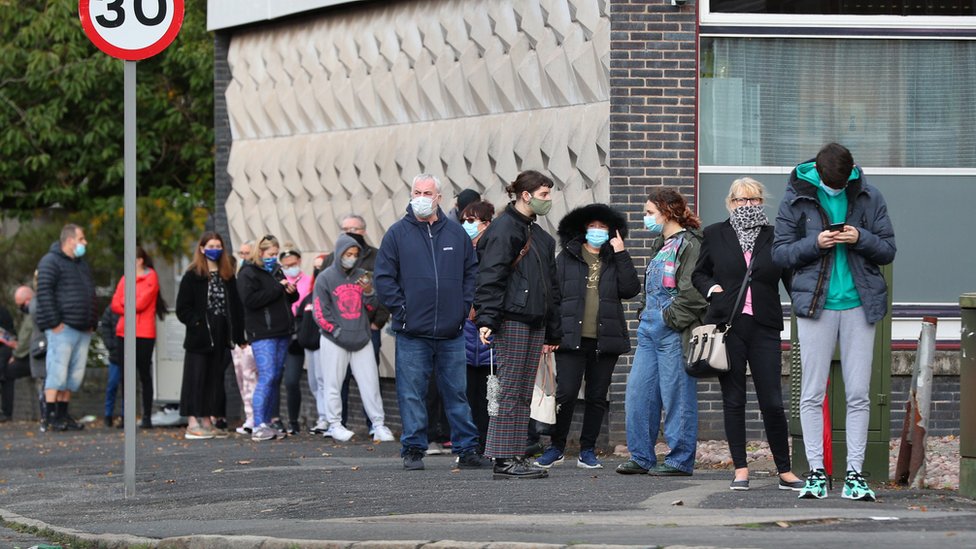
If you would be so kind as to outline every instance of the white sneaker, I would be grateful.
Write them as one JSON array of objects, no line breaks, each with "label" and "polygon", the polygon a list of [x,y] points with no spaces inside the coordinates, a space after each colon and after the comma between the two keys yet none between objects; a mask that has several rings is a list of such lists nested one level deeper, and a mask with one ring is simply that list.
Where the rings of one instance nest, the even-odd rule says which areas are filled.
[{"label": "white sneaker", "polygon": [[253,430],[251,437],[251,441],[258,442],[272,440],[277,437],[277,432],[265,424],[262,424]]},{"label": "white sneaker", "polygon": [[313,434],[321,434],[325,433],[328,429],[328,422],[323,419],[319,419],[309,431]]},{"label": "white sneaker", "polygon": [[335,441],[345,442],[349,440],[354,436],[354,432],[350,431],[340,424],[338,423],[333,425],[330,425],[324,436],[333,438]]},{"label": "white sneaker", "polygon": [[395,440],[394,436],[390,429],[383,425],[374,427],[373,441],[378,442],[391,442]]}]

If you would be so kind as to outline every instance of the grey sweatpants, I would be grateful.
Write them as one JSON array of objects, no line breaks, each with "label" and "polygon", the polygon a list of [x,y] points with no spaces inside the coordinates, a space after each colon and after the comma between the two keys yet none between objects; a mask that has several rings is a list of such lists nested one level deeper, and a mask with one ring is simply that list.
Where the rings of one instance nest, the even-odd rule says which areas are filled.
[{"label": "grey sweatpants", "polygon": [[842,374],[846,393],[847,413],[846,419],[847,470],[862,471],[866,445],[870,411],[869,387],[872,367],[875,325],[867,323],[862,306],[844,311],[823,310],[819,319],[797,318],[797,325],[802,367],[800,414],[806,456],[811,469],[823,469],[823,404],[830,365],[836,345],[839,339]]}]

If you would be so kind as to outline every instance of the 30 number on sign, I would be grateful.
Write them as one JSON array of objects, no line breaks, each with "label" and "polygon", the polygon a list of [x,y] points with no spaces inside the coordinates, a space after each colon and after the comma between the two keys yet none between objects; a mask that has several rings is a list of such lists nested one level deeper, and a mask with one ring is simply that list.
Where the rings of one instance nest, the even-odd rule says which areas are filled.
[{"label": "30 number on sign", "polygon": [[[135,16],[138,21],[142,26],[149,27],[160,25],[165,20],[167,12],[167,3],[163,0],[154,0],[157,5],[156,10],[156,15],[152,17],[147,17],[145,13],[144,0],[136,0],[132,0]],[[106,9],[114,15],[114,19],[110,19],[104,15],[98,15],[96,18],[97,23],[105,28],[115,28],[123,25],[126,17],[126,12],[123,6],[125,0],[113,0],[107,4]],[[153,2],[153,0],[145,0],[147,2]]]},{"label": "30 number on sign", "polygon": [[133,61],[144,59],[161,52],[175,39],[182,23],[184,12],[184,0],[79,0],[79,16],[87,36],[101,51],[118,58]]}]

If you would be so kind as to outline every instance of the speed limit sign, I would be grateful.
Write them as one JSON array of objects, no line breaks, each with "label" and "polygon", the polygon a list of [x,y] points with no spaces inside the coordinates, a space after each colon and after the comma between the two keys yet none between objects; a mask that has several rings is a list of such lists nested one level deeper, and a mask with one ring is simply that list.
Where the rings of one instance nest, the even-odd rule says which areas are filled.
[{"label": "speed limit sign", "polygon": [[139,61],[159,53],[172,43],[180,29],[184,14],[184,0],[79,0],[79,14],[84,31],[90,40],[102,51],[110,56],[129,61]]}]

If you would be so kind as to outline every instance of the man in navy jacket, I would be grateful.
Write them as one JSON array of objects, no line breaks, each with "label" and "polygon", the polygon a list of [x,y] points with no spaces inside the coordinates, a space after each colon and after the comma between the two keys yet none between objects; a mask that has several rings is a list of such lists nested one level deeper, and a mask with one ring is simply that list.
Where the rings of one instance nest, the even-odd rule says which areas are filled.
[{"label": "man in navy jacket", "polygon": [[87,241],[81,227],[69,223],[62,228],[59,242],[53,243],[49,251],[40,261],[37,268],[36,321],[37,327],[45,332],[47,340],[45,394],[47,431],[77,430],[83,428],[67,414],[71,393],[79,389],[84,376],[91,333],[98,324],[94,284],[89,267],[82,257],[86,252]]},{"label": "man in navy jacket", "polygon": [[396,371],[397,393],[403,428],[401,439],[404,468],[408,470],[424,470],[423,457],[428,447],[426,399],[430,376],[434,373],[451,431],[453,452],[458,455],[460,468],[488,467],[492,463],[477,454],[478,437],[466,396],[466,364],[463,333],[463,325],[474,299],[477,259],[468,236],[458,223],[451,223],[440,207],[441,185],[437,177],[422,173],[413,179],[411,198],[406,215],[389,229],[381,243],[375,266],[375,286],[381,302],[390,312],[390,324],[396,335]]}]

